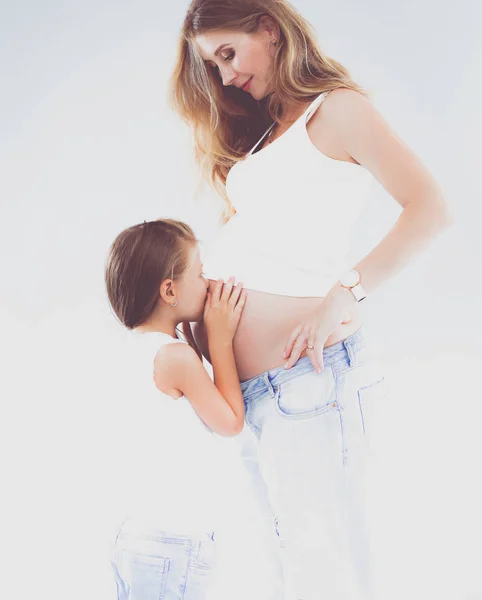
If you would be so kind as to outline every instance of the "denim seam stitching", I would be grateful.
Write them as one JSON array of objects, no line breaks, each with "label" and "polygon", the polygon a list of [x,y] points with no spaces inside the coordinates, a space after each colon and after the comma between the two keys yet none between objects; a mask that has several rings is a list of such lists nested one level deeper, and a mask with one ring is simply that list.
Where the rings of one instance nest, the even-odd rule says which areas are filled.
[{"label": "denim seam stitching", "polygon": [[119,534],[122,536],[130,537],[141,540],[145,540],[154,542],[158,542],[170,544],[176,544],[189,545],[191,542],[191,538],[187,539],[184,539],[172,537],[165,537],[146,534],[133,534],[126,532]]},{"label": "denim seam stitching", "polygon": [[[325,358],[325,368],[331,367],[337,363],[342,361],[348,357],[348,349],[342,350],[341,349],[333,356],[340,355],[334,360],[330,360],[331,357]],[[280,385],[296,377],[311,371],[314,370],[311,362],[306,361],[306,367],[305,365],[291,376],[287,375],[283,375],[283,380]],[[246,400],[255,394],[264,393],[269,390],[263,389],[261,390],[255,390],[247,394],[244,391],[243,395]],[[241,383],[254,382],[257,378],[261,378],[265,373],[269,374],[270,370]],[[355,353],[365,345],[359,345],[351,346],[355,352]],[[270,382],[274,381],[278,375],[284,372],[281,370],[270,378]],[[355,368],[360,365],[354,365],[350,366],[347,366],[345,370],[351,368]],[[286,370],[285,373],[291,374],[291,370]],[[309,357],[301,357],[305,359]],[[339,371],[343,373],[343,370]]]},{"label": "denim seam stitching", "polygon": [[370,361],[365,360],[364,361],[358,362],[352,366],[348,365],[344,368],[341,369],[337,371],[337,376],[345,374],[346,372],[354,370],[367,365]]},{"label": "denim seam stitching", "polygon": [[189,574],[189,568],[191,560],[192,548],[192,540],[189,546],[188,557],[187,566],[186,566],[184,579],[181,585],[181,596],[180,600],[184,599],[187,587]]},{"label": "denim seam stitching", "polygon": [[380,379],[371,384],[367,386],[362,387],[358,389],[357,393],[359,409],[361,417],[362,425],[364,434],[366,435],[364,416],[362,407],[363,403],[362,396],[365,391],[370,389],[384,382],[385,377],[381,377]]},{"label": "denim seam stitching", "polygon": [[[307,364],[307,368],[302,370],[298,370],[291,374],[290,369],[285,372],[289,374],[283,377],[283,381],[275,385],[271,380],[270,382],[273,388],[276,388],[285,383],[293,379],[313,370],[311,363],[309,363],[309,367]],[[254,395],[259,394],[264,394],[270,392],[269,388],[263,386],[263,390],[255,390],[249,394],[243,394],[245,400],[247,400]],[[278,374],[271,379],[275,380]],[[261,378],[261,375],[257,376]],[[282,373],[282,371],[279,372]]]},{"label": "denim seam stitching", "polygon": [[339,402],[339,385],[341,385],[341,382],[339,382],[339,375],[344,372],[342,370],[341,372],[334,374],[335,384],[335,401],[337,408],[339,416],[341,435],[342,449],[342,462],[344,467],[347,462],[347,453],[345,436],[342,412],[342,408]]}]

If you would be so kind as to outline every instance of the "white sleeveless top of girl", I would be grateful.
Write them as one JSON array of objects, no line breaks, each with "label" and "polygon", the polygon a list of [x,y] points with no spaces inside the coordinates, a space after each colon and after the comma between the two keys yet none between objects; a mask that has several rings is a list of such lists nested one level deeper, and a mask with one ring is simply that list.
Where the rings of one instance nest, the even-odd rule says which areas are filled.
[{"label": "white sleeveless top of girl", "polygon": [[[153,527],[173,533],[197,535],[203,535],[215,530],[216,504],[219,494],[217,490],[219,471],[216,466],[216,456],[213,433],[198,416],[185,396],[175,399],[159,391],[142,404],[144,412],[142,417],[145,422],[145,439],[139,440],[142,457],[135,478],[134,504],[129,515],[130,520],[143,529]],[[188,343],[160,332],[161,347],[173,343]]]},{"label": "white sleeveless top of girl", "polygon": [[226,184],[227,193],[237,212],[203,248],[204,272],[209,279],[228,278],[231,274],[243,282],[245,288],[269,293],[298,297],[323,297],[349,267],[347,261],[352,230],[362,208],[362,202],[373,179],[371,173],[360,165],[331,158],[320,152],[312,143],[307,133],[306,124],[325,98],[324,92],[314,100],[300,118],[285,132],[266,147],[253,154],[269,132],[270,128],[242,161],[236,163],[229,172]]}]

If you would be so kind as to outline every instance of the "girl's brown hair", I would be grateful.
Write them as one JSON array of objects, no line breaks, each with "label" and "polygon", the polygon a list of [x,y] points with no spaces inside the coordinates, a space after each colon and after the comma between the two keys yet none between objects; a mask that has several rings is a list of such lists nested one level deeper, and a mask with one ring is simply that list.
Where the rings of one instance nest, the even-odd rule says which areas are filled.
[{"label": "girl's brown hair", "polygon": [[110,304],[119,321],[128,329],[132,329],[146,322],[154,311],[159,301],[159,291],[162,281],[168,278],[175,280],[181,277],[188,266],[189,256],[188,247],[198,242],[193,230],[185,223],[171,219],[161,219],[154,221],[146,222],[127,228],[118,235],[110,248],[105,269],[105,281]]},{"label": "girl's brown hair", "polygon": [[[352,80],[349,73],[341,64],[325,55],[319,50],[312,27],[287,0],[192,0],[185,18],[180,38],[177,61],[172,77],[172,104],[183,119],[192,127],[195,139],[195,154],[204,174],[224,198],[226,205],[222,219],[225,223],[235,211],[225,192],[226,176],[233,164],[242,159],[261,136],[272,121],[280,121],[283,106],[314,100],[318,94],[340,88],[349,88],[365,94],[364,90]],[[255,33],[263,16],[269,16],[278,24],[280,35],[274,57],[273,92],[266,100],[259,102],[235,86],[224,87],[217,69],[207,67],[197,48],[194,37],[205,32],[224,29]]]}]

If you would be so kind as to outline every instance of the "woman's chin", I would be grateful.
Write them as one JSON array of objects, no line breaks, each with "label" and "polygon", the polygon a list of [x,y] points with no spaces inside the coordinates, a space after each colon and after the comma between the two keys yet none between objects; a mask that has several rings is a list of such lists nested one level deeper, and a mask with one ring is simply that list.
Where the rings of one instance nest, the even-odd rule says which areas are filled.
[{"label": "woman's chin", "polygon": [[256,82],[255,89],[250,89],[246,92],[249,94],[256,100],[258,100],[258,101],[263,99],[268,95],[269,91],[267,88],[262,88],[262,86],[260,90],[260,83]]},{"label": "woman's chin", "polygon": [[257,92],[252,91],[254,92],[250,92],[253,98],[258,101],[263,99],[267,96],[268,92],[264,92],[260,93],[256,91]]},{"label": "woman's chin", "polygon": [[267,85],[259,91],[258,89],[256,99],[258,100],[262,100],[268,97],[273,93],[274,89],[272,88],[268,85]]}]

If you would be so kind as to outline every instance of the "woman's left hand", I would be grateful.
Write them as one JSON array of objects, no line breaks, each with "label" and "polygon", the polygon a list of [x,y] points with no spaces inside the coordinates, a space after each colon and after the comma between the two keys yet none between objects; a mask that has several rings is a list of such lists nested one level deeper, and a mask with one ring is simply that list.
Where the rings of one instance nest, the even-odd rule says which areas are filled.
[{"label": "woman's left hand", "polygon": [[323,368],[323,350],[326,340],[341,323],[350,319],[349,315],[356,301],[351,291],[342,287],[338,282],[322,301],[321,305],[314,311],[299,325],[292,332],[284,349],[285,368],[289,369],[297,362],[303,350],[307,347],[307,353],[316,372],[320,373]]}]

